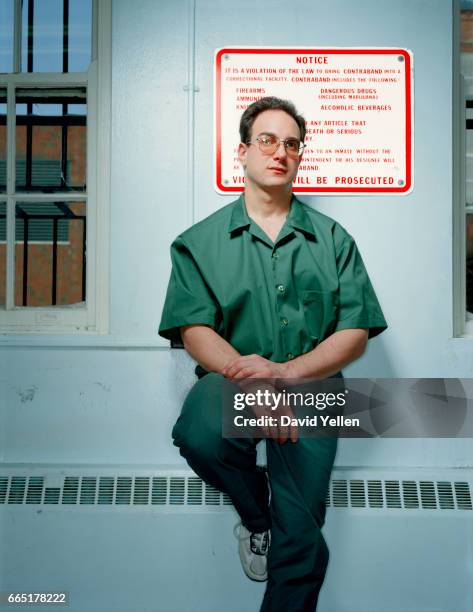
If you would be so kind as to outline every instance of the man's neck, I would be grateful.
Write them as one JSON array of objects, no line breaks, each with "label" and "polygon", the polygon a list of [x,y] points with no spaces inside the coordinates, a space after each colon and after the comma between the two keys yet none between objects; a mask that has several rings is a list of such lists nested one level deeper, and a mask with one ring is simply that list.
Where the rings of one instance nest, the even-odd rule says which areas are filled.
[{"label": "man's neck", "polygon": [[280,190],[276,192],[259,189],[249,183],[245,187],[244,198],[248,215],[252,218],[261,218],[259,219],[285,217],[288,213],[290,208],[292,196],[292,191]]}]

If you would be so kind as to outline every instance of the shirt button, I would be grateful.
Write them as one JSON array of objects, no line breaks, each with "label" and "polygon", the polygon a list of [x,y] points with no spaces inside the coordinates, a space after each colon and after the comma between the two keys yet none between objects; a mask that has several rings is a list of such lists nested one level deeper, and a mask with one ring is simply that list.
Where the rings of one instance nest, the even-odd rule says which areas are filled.
[{"label": "shirt button", "polygon": [[274,259],[278,259],[279,258],[279,254],[276,250],[275,252],[273,252],[272,256]]},{"label": "shirt button", "polygon": [[294,358],[294,355],[293,354],[289,352],[286,356],[288,357],[286,358],[290,360]]},{"label": "shirt button", "polygon": [[280,322],[283,327],[287,326],[289,322],[287,318],[282,318]]},{"label": "shirt button", "polygon": [[283,293],[285,292],[285,286],[281,284],[280,283],[277,287],[278,292]]}]

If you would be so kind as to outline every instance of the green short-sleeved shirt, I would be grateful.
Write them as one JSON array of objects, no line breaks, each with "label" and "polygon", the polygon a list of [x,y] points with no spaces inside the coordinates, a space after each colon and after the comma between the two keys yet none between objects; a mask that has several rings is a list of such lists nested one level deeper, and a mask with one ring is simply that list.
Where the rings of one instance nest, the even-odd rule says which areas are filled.
[{"label": "green short-sleeved shirt", "polygon": [[284,362],[309,351],[335,331],[350,328],[369,328],[369,337],[375,336],[388,327],[353,238],[335,221],[293,197],[289,214],[274,244],[265,232],[247,215],[243,194],[239,199],[225,206],[178,236],[171,246],[172,270],[158,333],[165,338],[180,341],[180,326],[194,324],[208,324],[242,355],[255,353],[273,361]]}]

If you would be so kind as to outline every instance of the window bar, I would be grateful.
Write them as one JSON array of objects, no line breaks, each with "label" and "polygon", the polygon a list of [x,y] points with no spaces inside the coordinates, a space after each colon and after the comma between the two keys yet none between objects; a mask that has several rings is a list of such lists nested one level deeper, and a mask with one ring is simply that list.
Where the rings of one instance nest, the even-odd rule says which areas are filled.
[{"label": "window bar", "polygon": [[33,72],[33,33],[34,11],[34,0],[28,0],[28,22],[27,45],[27,72]]},{"label": "window bar", "polygon": [[52,277],[52,305],[56,305],[57,299],[57,250],[58,228],[58,217],[54,215],[53,220],[53,254]]},{"label": "window bar", "polygon": [[16,247],[15,232],[15,201],[12,195],[15,191],[15,183],[16,169],[15,165],[16,155],[16,146],[15,127],[16,123],[15,102],[15,86],[13,82],[10,82],[7,87],[7,150],[9,153],[7,156],[7,191],[8,195],[7,202],[7,253],[6,261],[7,265],[6,276],[6,309],[11,311],[15,306],[15,251]]},{"label": "window bar", "polygon": [[23,306],[27,306],[27,294],[28,272],[28,218],[28,214],[23,211],[24,224],[23,239]]},{"label": "window bar", "polygon": [[83,226],[83,233],[82,246],[83,250],[82,261],[82,301],[86,301],[86,216],[82,216]]},{"label": "window bar", "polygon": [[27,122],[26,131],[26,156],[25,179],[25,189],[31,189],[32,185],[32,149],[33,127],[33,121],[32,117],[33,113],[33,105],[30,101],[27,104],[27,116],[32,119]]},{"label": "window bar", "polygon": [[69,15],[69,0],[63,0],[63,73],[68,73],[68,57],[69,53],[68,44]]},{"label": "window bar", "polygon": [[[67,177],[67,157],[68,153],[67,140],[68,131],[67,122],[63,121],[61,129],[61,187],[66,188],[68,184]],[[68,114],[68,103],[62,105],[62,112],[63,118]]]},{"label": "window bar", "polygon": [[[68,59],[69,54],[68,43],[69,15],[69,0],[63,0],[63,74],[68,72]],[[63,124],[61,130],[62,135],[61,158],[61,187],[67,187],[67,139],[68,129],[64,123]],[[62,114],[64,118],[68,113],[68,104],[62,104]]]},{"label": "window bar", "polygon": [[[27,44],[27,72],[33,72],[33,54],[34,34],[33,30],[34,24],[34,0],[28,0],[28,21]],[[26,152],[25,185],[26,189],[31,188],[32,182],[32,127],[29,122],[27,125]],[[31,116],[33,113],[33,107],[31,102],[27,102],[27,117]]]}]

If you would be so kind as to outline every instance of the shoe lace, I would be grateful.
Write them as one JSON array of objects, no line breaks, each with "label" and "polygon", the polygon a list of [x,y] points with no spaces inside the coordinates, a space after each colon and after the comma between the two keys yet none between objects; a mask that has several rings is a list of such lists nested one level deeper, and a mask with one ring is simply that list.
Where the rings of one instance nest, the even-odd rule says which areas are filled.
[{"label": "shoe lace", "polygon": [[233,531],[234,535],[238,540],[243,541],[249,539],[251,551],[255,554],[260,555],[267,555],[270,543],[270,531],[258,532],[250,532],[249,535],[241,536],[238,530],[241,525],[241,521],[234,526]]},{"label": "shoe lace", "polygon": [[266,555],[268,551],[269,545],[269,531],[258,533],[251,533],[250,540],[250,547],[253,553],[260,555]]}]

